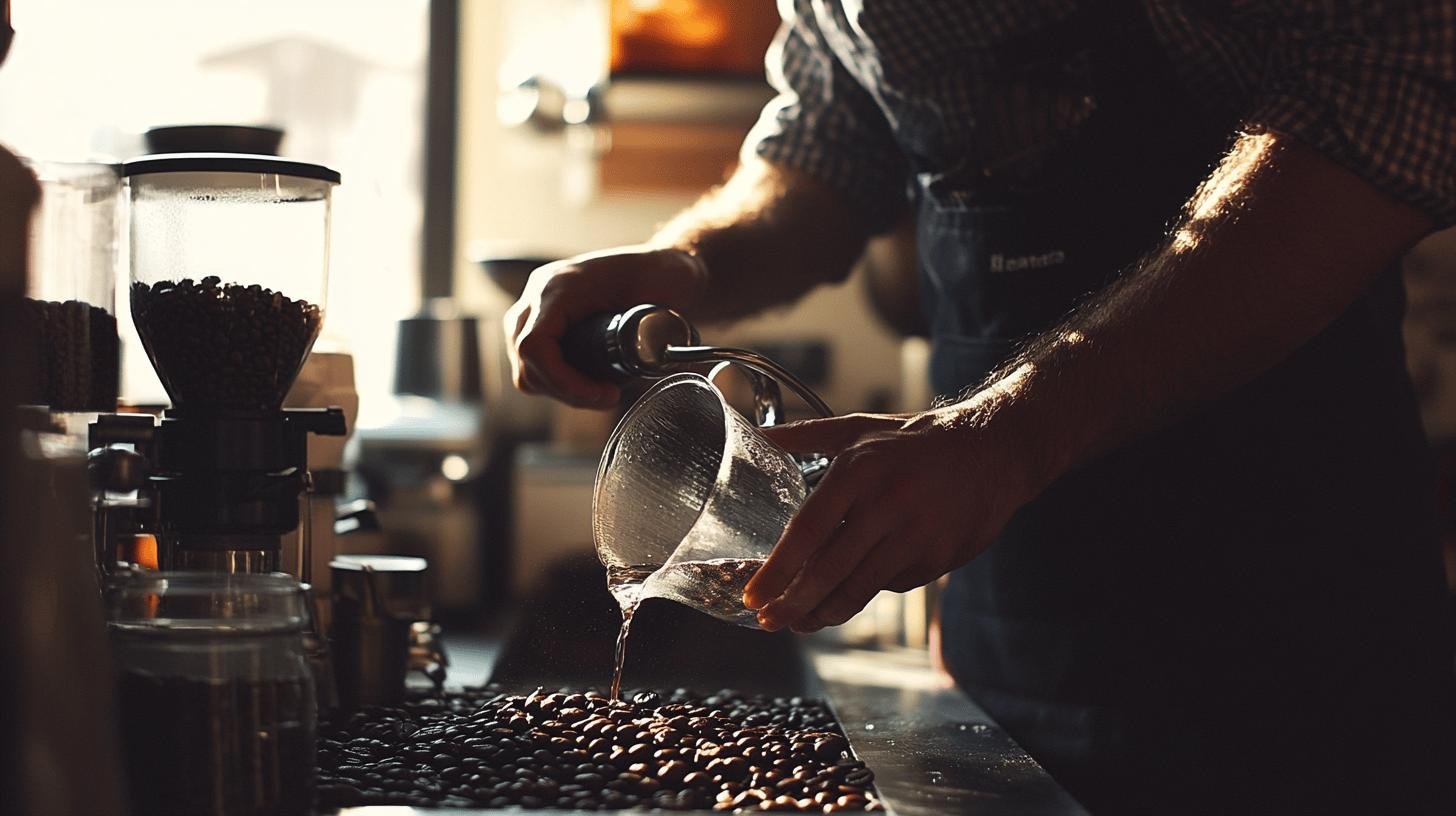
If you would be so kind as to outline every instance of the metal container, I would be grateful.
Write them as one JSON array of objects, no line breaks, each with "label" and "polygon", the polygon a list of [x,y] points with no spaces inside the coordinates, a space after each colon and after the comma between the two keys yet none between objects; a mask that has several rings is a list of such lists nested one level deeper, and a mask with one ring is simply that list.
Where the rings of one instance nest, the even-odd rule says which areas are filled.
[{"label": "metal container", "polygon": [[[339,702],[347,710],[363,705],[398,703],[404,698],[406,676],[414,665],[437,664],[441,673],[436,682],[443,680],[444,657],[436,642],[428,643],[423,660],[412,659],[412,651],[421,636],[438,634],[427,630],[430,612],[426,591],[427,560],[421,558],[389,555],[340,555],[330,564],[333,584],[333,639]],[[418,624],[426,624],[426,629],[416,634]]]},{"label": "metal container", "polygon": [[458,314],[450,299],[436,299],[426,303],[419,313],[399,322],[394,388],[396,394],[421,396],[453,403],[478,403],[482,396],[482,363],[478,322],[476,317]]}]

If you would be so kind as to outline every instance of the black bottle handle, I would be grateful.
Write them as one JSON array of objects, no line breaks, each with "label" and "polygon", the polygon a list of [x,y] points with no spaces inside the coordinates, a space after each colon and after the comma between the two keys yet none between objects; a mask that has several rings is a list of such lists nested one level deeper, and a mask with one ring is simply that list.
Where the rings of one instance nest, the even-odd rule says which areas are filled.
[{"label": "black bottle handle", "polygon": [[592,379],[621,384],[631,379],[631,375],[614,363],[616,351],[615,323],[620,322],[621,313],[603,312],[588,317],[569,326],[561,339],[561,348],[564,360],[571,366]]}]

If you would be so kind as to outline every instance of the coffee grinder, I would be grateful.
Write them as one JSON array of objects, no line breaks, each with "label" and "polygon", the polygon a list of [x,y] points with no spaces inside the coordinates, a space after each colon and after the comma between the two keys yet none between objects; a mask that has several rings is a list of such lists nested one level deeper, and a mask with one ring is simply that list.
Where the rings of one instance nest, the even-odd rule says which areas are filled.
[{"label": "coffee grinder", "polygon": [[[310,580],[309,524],[299,508],[309,486],[307,441],[310,434],[343,435],[346,421],[338,408],[282,409],[282,403],[321,329],[327,284],[331,191],[341,178],[332,168],[269,156],[194,153],[144,156],[121,165],[130,201],[130,308],[142,343],[173,404],[159,420],[147,414],[102,414],[89,428],[93,481],[97,493],[97,539],[104,572],[120,561],[143,562],[151,568],[239,573],[287,571],[306,583]],[[296,563],[281,563],[284,539],[297,535]]]}]

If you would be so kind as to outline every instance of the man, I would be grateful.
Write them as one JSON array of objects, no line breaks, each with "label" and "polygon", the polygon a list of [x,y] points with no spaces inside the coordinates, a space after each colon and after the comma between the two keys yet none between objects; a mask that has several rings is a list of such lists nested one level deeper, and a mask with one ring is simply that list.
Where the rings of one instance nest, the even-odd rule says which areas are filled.
[{"label": "man", "polygon": [[648,301],[671,306],[700,321],[733,319],[843,278],[866,240],[916,201],[924,295],[933,330],[932,381],[945,403],[913,417],[858,415],[787,426],[772,435],[788,449],[834,453],[835,462],[744,594],[765,628],[810,631],[845,621],[881,589],[906,590],[950,573],[943,608],[945,661],[959,683],[1093,812],[1450,813],[1453,655],[1436,543],[1431,468],[1402,356],[1400,256],[1423,236],[1456,220],[1456,1],[926,2],[783,2],[785,22],[768,61],[780,95],[753,130],[734,176],[645,244],[542,267],[506,319],[518,387],[584,406],[610,406],[618,392],[565,366],[557,343],[567,325],[591,313]]}]

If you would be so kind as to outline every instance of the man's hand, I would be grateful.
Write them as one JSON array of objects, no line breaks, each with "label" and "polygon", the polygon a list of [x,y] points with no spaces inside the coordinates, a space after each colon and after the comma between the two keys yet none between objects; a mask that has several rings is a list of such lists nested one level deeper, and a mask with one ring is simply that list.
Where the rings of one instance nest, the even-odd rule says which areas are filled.
[{"label": "man's hand", "polygon": [[771,306],[789,303],[822,282],[844,279],[868,237],[858,215],[832,190],[803,173],[759,160],[748,160],[739,165],[730,179],[663,227],[649,245],[623,247],[584,255],[541,267],[534,272],[520,300],[506,314],[504,324],[515,384],[526,393],[546,394],[581,407],[607,408],[620,398],[617,387],[586,378],[563,361],[559,342],[569,325],[593,314],[650,303],[674,308],[698,324],[729,321]]},{"label": "man's hand", "polygon": [[580,256],[542,266],[532,273],[522,297],[505,313],[504,326],[515,386],[526,393],[550,395],[577,407],[608,408],[620,398],[617,386],[593,380],[564,362],[560,342],[569,325],[600,312],[628,308],[645,302],[682,309],[696,303],[707,284],[705,270],[698,260],[682,250],[624,247]]},{"label": "man's hand", "polygon": [[1013,471],[1017,465],[1000,434],[985,434],[978,421],[967,418],[972,409],[964,405],[912,416],[858,415],[796,423],[764,431],[774,442],[791,451],[827,453],[835,458],[828,472],[788,526],[767,561],[745,588],[744,603],[759,612],[759,624],[771,631],[788,627],[800,633],[846,622],[884,588],[902,593],[925,584],[968,562],[986,548],[1013,513],[1032,494],[1030,477]]}]

